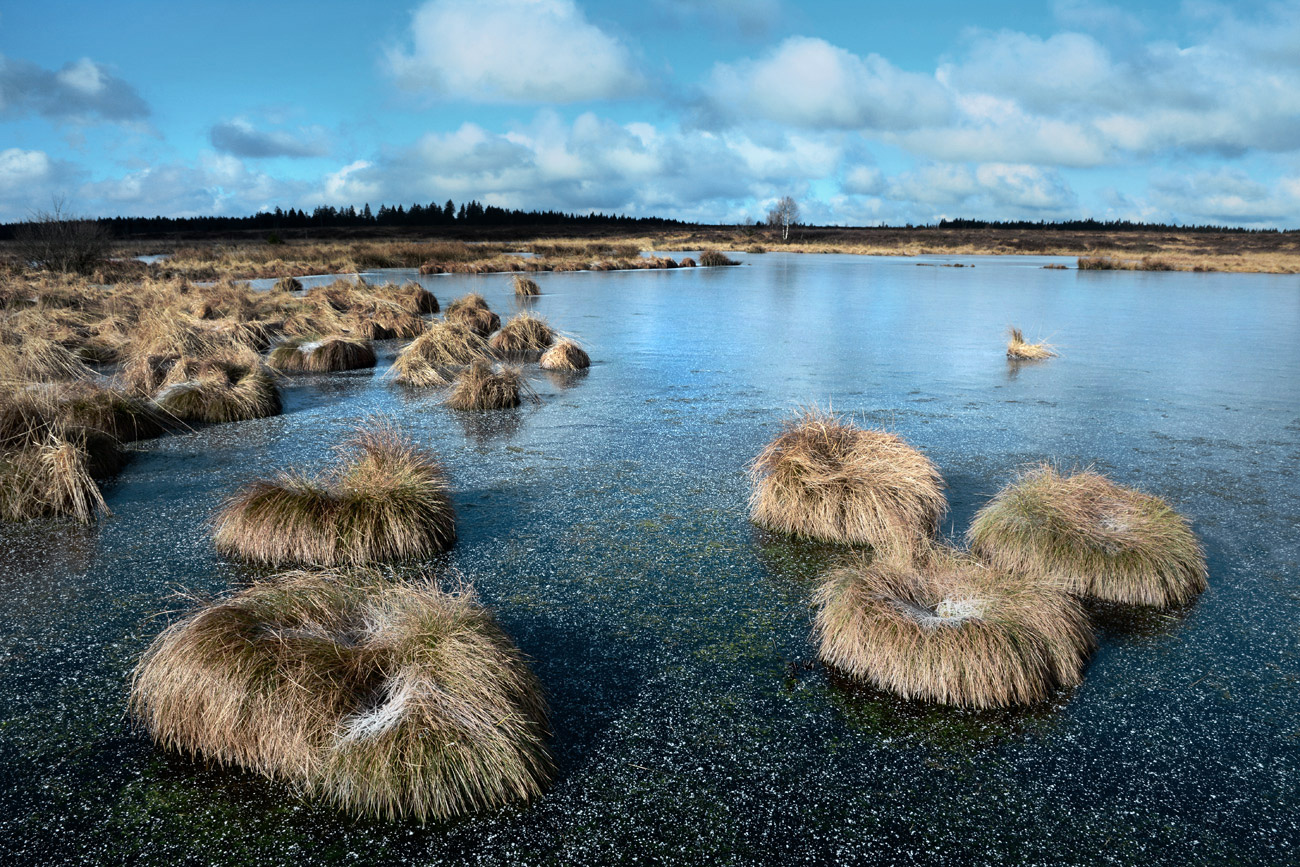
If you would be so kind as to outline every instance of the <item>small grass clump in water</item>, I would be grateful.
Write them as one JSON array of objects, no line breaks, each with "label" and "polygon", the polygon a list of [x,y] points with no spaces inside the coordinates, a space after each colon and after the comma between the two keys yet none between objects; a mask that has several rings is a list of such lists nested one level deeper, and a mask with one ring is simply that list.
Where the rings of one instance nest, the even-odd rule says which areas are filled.
[{"label": "small grass clump in water", "polygon": [[269,366],[282,371],[311,372],[329,372],[369,368],[374,367],[377,361],[375,352],[369,340],[339,336],[332,336],[315,339],[293,338],[282,342],[273,349],[268,360]]},{"label": "small grass clump in water", "polygon": [[563,338],[553,344],[540,358],[540,368],[557,371],[575,371],[588,369],[590,365],[590,358],[588,354],[581,346],[571,339]]},{"label": "small grass clump in water", "polygon": [[698,263],[700,267],[713,267],[739,265],[738,261],[732,259],[725,254],[715,250],[709,250],[701,253]]},{"label": "small grass clump in water", "polygon": [[533,279],[520,275],[514,275],[513,282],[514,294],[518,297],[531,297],[540,295],[540,289],[537,283]]},{"label": "small grass clump in water", "polygon": [[1007,358],[1014,360],[1039,360],[1058,356],[1052,346],[1044,342],[1034,343],[1029,343],[1024,340],[1022,332],[1018,328],[1012,327],[1009,331],[1009,339],[1006,351]]},{"label": "small grass clump in water", "polygon": [[1185,604],[1206,588],[1206,566],[1202,550],[1187,521],[1160,498],[1117,485],[1093,471],[1064,476],[1047,464],[1027,471],[978,512],[967,534],[973,551],[999,568],[1018,571],[1060,583],[1074,593],[1110,602],[1163,607]]},{"label": "small grass clump in water", "polygon": [[835,568],[822,577],[815,595],[815,629],[821,660],[853,677],[901,697],[976,708],[991,708],[1042,701],[1057,689],[1078,684],[1094,639],[1085,612],[1067,592],[1026,575],[993,570],[970,557],[951,550],[933,550],[916,557],[894,555]]},{"label": "small grass clump in water", "polygon": [[546,707],[540,686],[523,657],[468,588],[449,594],[428,583],[387,583],[375,573],[290,572],[253,585],[194,610],[156,637],[134,670],[129,707],[155,740],[166,748],[279,779],[354,814],[437,822],[537,796],[551,775]]},{"label": "small grass clump in water", "polygon": [[396,381],[409,385],[425,387],[446,385],[451,382],[453,370],[488,357],[488,343],[482,336],[456,321],[433,322],[427,330],[399,353],[389,373]]},{"label": "small grass clump in water", "polygon": [[535,400],[536,396],[527,382],[520,368],[507,365],[496,368],[486,360],[478,360],[461,372],[446,400],[448,407],[460,410],[490,410],[518,407],[524,398]]},{"label": "small grass clump in water", "polygon": [[750,498],[751,520],[768,529],[837,543],[870,545],[876,548],[914,547],[932,536],[947,508],[942,479],[931,460],[896,436],[882,430],[864,430],[834,415],[812,409],[785,423],[779,436],[765,447],[749,467],[754,488]]},{"label": "small grass clump in water", "polygon": [[215,522],[215,545],[222,554],[264,564],[358,565],[427,555],[448,549],[456,541],[455,515],[444,470],[435,458],[390,427],[380,425],[362,429],[342,447],[343,464],[326,476],[314,478],[291,472],[246,485],[226,501]]},{"label": "small grass clump in water", "polygon": [[255,355],[231,353],[199,359],[182,358],[172,366],[153,401],[161,411],[179,420],[190,422],[220,423],[248,420],[276,415],[282,410],[277,386],[265,366]]},{"label": "small grass clump in water", "polygon": [[477,293],[470,293],[449,303],[444,316],[445,321],[460,323],[482,337],[487,337],[501,326],[500,316],[490,310],[482,296]]},{"label": "small grass clump in water", "polygon": [[555,332],[546,321],[541,317],[525,312],[512,317],[490,340],[490,347],[501,356],[509,358],[535,358],[552,345],[555,339]]}]

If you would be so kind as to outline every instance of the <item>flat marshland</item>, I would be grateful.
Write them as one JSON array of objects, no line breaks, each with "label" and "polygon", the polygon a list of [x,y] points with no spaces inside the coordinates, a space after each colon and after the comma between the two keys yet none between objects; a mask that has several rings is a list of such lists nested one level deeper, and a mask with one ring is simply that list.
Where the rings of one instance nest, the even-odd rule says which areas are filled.
[{"label": "flat marshland", "polygon": [[[1020,256],[787,254],[765,239],[765,255],[713,240],[637,247],[677,260],[717,248],[742,264],[732,267],[529,273],[542,294],[517,300],[511,274],[418,274],[422,255],[365,278],[373,286],[419,282],[441,305],[474,292],[505,322],[526,311],[582,345],[592,365],[565,375],[519,362],[535,397],[512,409],[456,410],[443,404],[452,378],[407,385],[387,371],[413,337],[374,338],[375,366],[335,372],[272,373],[282,412],[239,422],[171,424],[166,435],[122,444],[128,462],[100,485],[109,515],[0,523],[0,768],[0,849],[13,863],[609,863],[623,860],[826,863],[921,851],[934,863],[1293,863],[1300,834],[1300,667],[1295,624],[1300,621],[1300,489],[1290,471],[1300,456],[1300,293],[1289,275],[1073,270],[1080,251]],[[235,491],[285,470],[327,479],[359,424],[386,418],[445,468],[457,539],[451,549],[383,564],[384,581],[469,583],[531,667],[546,696],[553,769],[540,796],[445,823],[353,818],[291,786],[161,749],[128,713],[131,673],[156,636],[192,610],[271,579],[273,570],[222,556],[212,542],[213,519]],[[1088,470],[1162,499],[1188,519],[1205,553],[1209,586],[1189,604],[1159,610],[1085,601],[1096,639],[1078,682],[1025,707],[976,710],[901,700],[823,667],[813,627],[819,577],[843,565],[845,548],[764,531],[749,521],[750,464],[797,408],[817,404],[865,429],[886,429],[934,463],[946,486],[937,543],[960,544],[977,511],[1028,468],[1048,460],[1062,472]],[[41,307],[59,333],[130,365],[129,310],[91,334],[74,303]],[[1005,358],[1007,325],[1057,345],[1061,357],[1030,365]],[[460,332],[429,351],[487,355],[491,347]],[[265,292],[280,319],[313,328],[288,295]],[[398,324],[412,292],[376,306]],[[378,268],[342,244],[340,265]],[[323,273],[305,256],[300,276]]]}]

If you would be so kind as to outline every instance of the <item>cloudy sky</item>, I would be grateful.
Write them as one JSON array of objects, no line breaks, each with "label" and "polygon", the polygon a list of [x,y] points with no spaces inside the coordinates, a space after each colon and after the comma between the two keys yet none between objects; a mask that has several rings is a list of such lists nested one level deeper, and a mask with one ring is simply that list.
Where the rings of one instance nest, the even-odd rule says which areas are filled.
[{"label": "cloudy sky", "polygon": [[469,200],[511,207],[613,212],[725,222],[759,218],[776,197],[794,195],[807,222],[850,224],[924,222],[943,217],[1058,219],[1073,216],[1300,227],[1300,1],[1170,2],[863,0],[441,0],[353,3],[307,0],[207,2],[0,2],[0,220],[21,219],[59,196],[77,213],[143,215],[244,214],[266,208]]}]

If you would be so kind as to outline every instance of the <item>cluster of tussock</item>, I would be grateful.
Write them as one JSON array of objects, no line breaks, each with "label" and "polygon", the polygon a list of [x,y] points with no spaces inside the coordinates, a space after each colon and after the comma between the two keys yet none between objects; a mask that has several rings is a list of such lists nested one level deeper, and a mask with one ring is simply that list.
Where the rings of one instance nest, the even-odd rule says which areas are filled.
[{"label": "cluster of tussock", "polygon": [[916,557],[888,556],[872,560],[860,559],[825,573],[816,592],[815,630],[821,660],[850,676],[905,698],[978,708],[1000,707],[1044,701],[1057,689],[1078,684],[1094,641],[1088,618],[1076,600],[1062,588],[1045,586],[1033,576],[990,568],[971,557],[952,550],[931,549]]},{"label": "cluster of tussock", "polygon": [[494,366],[486,360],[478,360],[460,372],[446,400],[447,406],[459,410],[488,410],[518,407],[524,399],[537,400],[536,394],[528,383],[521,369],[510,365]]},{"label": "cluster of tussock", "polygon": [[716,250],[708,250],[701,253],[698,262],[699,266],[704,267],[712,267],[738,265],[740,263],[721,252]]},{"label": "cluster of tussock", "polygon": [[477,293],[470,293],[452,301],[447,307],[444,316],[444,321],[459,323],[482,337],[486,337],[499,328],[501,324],[499,315],[491,311],[483,297]]},{"label": "cluster of tussock", "polygon": [[838,543],[870,545],[875,548],[914,548],[932,536],[947,508],[942,479],[932,461],[898,437],[882,430],[865,430],[831,413],[810,409],[784,424],[781,433],[755,458],[750,467],[753,490],[750,498],[751,520],[768,529]]},{"label": "cluster of tussock", "polygon": [[1009,330],[1009,338],[1006,351],[1007,358],[1014,360],[1037,360],[1056,357],[1058,354],[1051,345],[1045,342],[1030,343],[1025,341],[1020,329],[1011,326]]},{"label": "cluster of tussock", "polygon": [[490,340],[490,348],[500,356],[510,358],[521,358],[536,357],[553,344],[557,335],[544,318],[525,312],[512,317]]},{"label": "cluster of tussock", "polygon": [[312,340],[301,338],[291,338],[277,345],[270,354],[268,362],[271,367],[283,371],[308,372],[328,372],[370,368],[376,365],[377,359],[374,349],[369,340],[335,335]]},{"label": "cluster of tussock", "polygon": [[558,371],[576,371],[588,369],[591,363],[588,353],[576,342],[567,338],[561,338],[542,354],[539,363],[542,369]]},{"label": "cluster of tussock", "polygon": [[[1183,270],[1173,262],[1164,258],[1147,256],[1139,259],[1123,259],[1112,256],[1096,256],[1092,257],[1079,257],[1077,261],[1077,270],[1115,270],[1138,271],[1170,271]],[[1201,267],[1200,270],[1216,270],[1212,267]]]},{"label": "cluster of tussock", "polygon": [[270,372],[256,355],[245,352],[195,358],[183,357],[170,367],[153,399],[157,407],[166,414],[186,422],[222,423],[255,419],[278,414],[281,410],[279,391]]},{"label": "cluster of tussock", "polygon": [[340,464],[324,475],[315,478],[287,471],[270,480],[258,480],[240,489],[225,502],[215,522],[214,538],[217,549],[225,555],[265,564],[353,565],[423,556],[446,550],[455,542],[455,517],[445,473],[435,457],[387,425],[362,428],[341,448]]},{"label": "cluster of tussock", "polygon": [[513,279],[513,284],[514,294],[518,297],[532,297],[541,295],[540,289],[536,281],[521,275],[515,275]]},{"label": "cluster of tussock", "polygon": [[1023,473],[977,513],[967,535],[973,551],[998,568],[1037,576],[1040,580],[1056,582],[1082,596],[1119,603],[1163,607],[1187,603],[1207,587],[1205,556],[1186,519],[1158,497],[1123,487],[1090,470],[1064,476],[1045,463]]},{"label": "cluster of tussock", "polygon": [[488,343],[482,336],[455,320],[432,323],[428,329],[399,353],[389,373],[397,381],[408,385],[424,387],[447,385],[457,369],[487,357],[489,352]]},{"label": "cluster of tussock", "polygon": [[547,747],[548,713],[542,691],[526,660],[468,588],[448,593],[431,584],[386,583],[375,573],[290,572],[199,606],[157,636],[134,669],[129,707],[158,744],[181,753],[239,767],[279,780],[355,814],[436,822],[540,795],[553,770]]}]

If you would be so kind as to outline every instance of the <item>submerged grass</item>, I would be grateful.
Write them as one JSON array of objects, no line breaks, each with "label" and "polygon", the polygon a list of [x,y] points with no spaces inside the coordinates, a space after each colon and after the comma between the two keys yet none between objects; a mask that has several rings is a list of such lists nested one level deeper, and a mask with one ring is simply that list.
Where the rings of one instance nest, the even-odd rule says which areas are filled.
[{"label": "submerged grass", "polygon": [[1204,554],[1186,519],[1157,497],[1117,485],[1090,470],[1064,476],[1046,463],[1025,472],[978,512],[967,534],[974,552],[999,568],[1017,571],[1055,582],[1080,595],[1110,602],[1163,607],[1185,604],[1207,587]]},{"label": "submerged grass", "polygon": [[753,522],[772,530],[838,543],[871,545],[876,548],[913,548],[933,535],[947,507],[942,478],[931,460],[896,436],[882,430],[864,430],[833,414],[810,409],[783,425],[782,432],[756,457],[750,467],[753,490],[749,501]]},{"label": "submerged grass", "polygon": [[377,424],[360,430],[341,448],[341,465],[322,477],[308,477],[291,471],[246,485],[226,501],[216,519],[214,537],[217,549],[226,555],[264,564],[356,565],[427,555],[449,549],[456,539],[455,516],[445,472],[435,457],[389,426]]},{"label": "submerged grass", "polygon": [[815,595],[815,631],[821,660],[850,676],[905,698],[977,708],[1001,707],[1043,701],[1057,689],[1078,684],[1094,641],[1086,613],[1067,592],[1028,575],[994,570],[959,552],[933,548],[916,557],[892,555],[872,561],[862,558],[829,571],[821,579]]},{"label": "submerged grass", "polygon": [[134,669],[129,707],[162,746],[282,780],[354,814],[437,822],[538,796],[553,771],[547,748],[547,711],[541,688],[521,654],[467,587],[450,594],[430,584],[386,583],[376,573],[290,572],[200,606],[160,633]]}]

